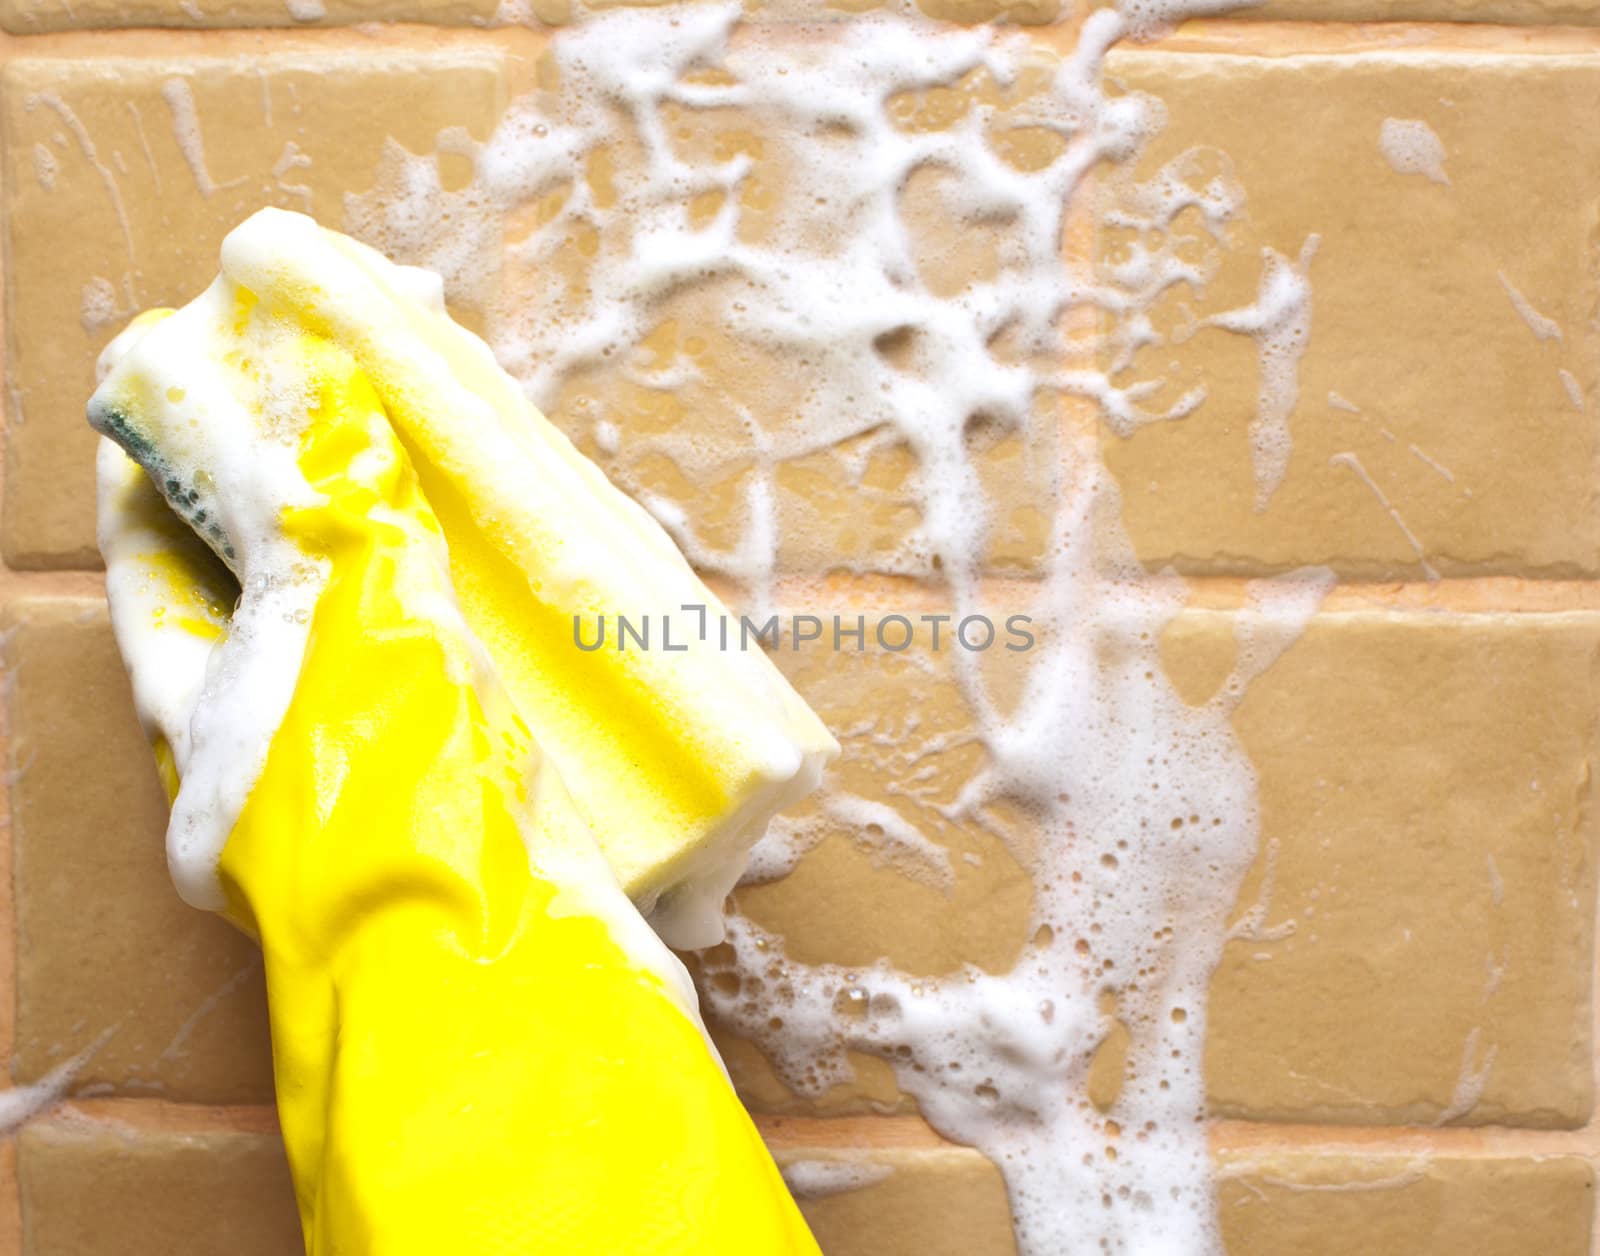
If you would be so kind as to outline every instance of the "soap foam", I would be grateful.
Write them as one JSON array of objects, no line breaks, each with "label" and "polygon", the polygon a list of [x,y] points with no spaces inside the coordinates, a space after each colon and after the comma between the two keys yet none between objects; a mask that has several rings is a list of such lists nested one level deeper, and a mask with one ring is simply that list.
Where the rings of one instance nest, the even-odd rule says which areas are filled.
[{"label": "soap foam", "polygon": [[1558,371],[1558,377],[1565,392],[1573,408],[1579,412],[1583,412],[1585,407],[1582,388],[1575,376],[1568,370],[1561,367]]},{"label": "soap foam", "polygon": [[887,1179],[893,1172],[892,1165],[835,1160],[798,1160],[782,1166],[782,1176],[796,1198],[802,1200],[817,1199],[864,1188]]},{"label": "soap foam", "polygon": [[244,181],[241,177],[222,184],[216,183],[209,172],[197,107],[192,88],[186,78],[174,77],[163,82],[161,95],[171,115],[174,138],[190,170],[198,191],[208,199],[224,188],[236,186]]},{"label": "soap foam", "polygon": [[[103,381],[90,406],[90,421],[104,434],[99,453],[99,532],[114,630],[135,685],[135,700],[148,731],[164,739],[185,786],[174,799],[167,840],[169,866],[180,895],[193,906],[220,911],[227,903],[215,870],[229,833],[266,761],[268,746],[287,709],[309,637],[311,614],[329,576],[326,561],[309,559],[282,531],[279,512],[318,501],[298,467],[299,439],[310,405],[303,381],[284,372],[274,380],[274,363],[294,357],[293,330],[271,320],[250,320],[249,355],[235,354],[236,285],[221,276],[199,298],[159,323],[136,322],[108,345],[98,364]],[[128,459],[110,438],[148,443],[133,419],[140,376],[123,386],[116,367],[135,357],[163,416],[164,441],[150,476],[174,510],[198,531],[237,577],[241,594],[220,648],[203,639],[174,646],[183,635],[149,631],[162,591],[147,575],[149,555],[162,550],[129,494]],[[237,373],[255,373],[263,407],[259,419],[245,408]],[[246,440],[259,422],[265,438]]]},{"label": "soap foam", "polygon": [[36,1081],[0,1090],[0,1138],[11,1134],[64,1098],[77,1076],[99,1050],[113,1035],[118,1027],[112,1026],[104,1031],[91,1043],[73,1056],[57,1065]]},{"label": "soap foam", "polygon": [[1256,299],[1251,305],[1209,316],[1200,324],[1250,336],[1257,345],[1260,384],[1257,410],[1249,431],[1257,488],[1255,510],[1264,511],[1286,475],[1292,450],[1289,419],[1298,400],[1298,364],[1309,342],[1311,326],[1311,290],[1308,277],[1309,265],[1321,240],[1313,233],[1305,241],[1294,263],[1272,248],[1264,250],[1264,267]]},{"label": "soap foam", "polygon": [[1538,340],[1563,340],[1563,333],[1559,323],[1539,312],[1527,298],[1502,271],[1497,276],[1515,310]]},{"label": "soap foam", "polygon": [[[1171,5],[1095,11],[1071,56],[1047,63],[1021,37],[879,15],[750,37],[733,6],[610,13],[557,36],[552,49],[560,89],[518,101],[479,153],[472,183],[447,191],[433,159],[389,150],[372,194],[347,199],[347,226],[401,259],[443,268],[452,298],[482,312],[490,345],[532,398],[612,452],[645,452],[673,461],[693,480],[726,474],[725,455],[690,424],[635,437],[596,412],[560,410],[568,382],[602,373],[662,393],[701,383],[692,363],[652,364],[639,346],[669,314],[692,329],[696,319],[783,365],[740,380],[750,474],[744,535],[719,547],[696,534],[693,512],[672,501],[647,501],[695,562],[768,596],[779,543],[795,531],[771,492],[778,467],[822,449],[903,446],[915,454],[920,522],[877,567],[943,581],[958,615],[978,608],[991,519],[968,443],[974,415],[1002,433],[1027,433],[1064,393],[1093,399],[1115,432],[1185,417],[1205,401],[1200,387],[1156,408],[1158,382],[1116,383],[1139,349],[1164,342],[1148,311],[1175,284],[1201,291],[1211,272],[1180,252],[1175,223],[1193,211],[1217,241],[1244,203],[1242,188],[1190,151],[1141,180],[1131,171],[1165,114],[1152,96],[1103,89],[1103,58],[1120,39],[1179,15]],[[1240,881],[1259,848],[1254,775],[1228,718],[1247,686],[1296,635],[1328,586],[1324,574],[1253,588],[1234,669],[1212,700],[1190,707],[1166,680],[1156,643],[1185,598],[1181,581],[1144,575],[1119,527],[1116,488],[1086,440],[1062,450],[1044,583],[1031,612],[1040,630],[1019,705],[1003,713],[973,654],[956,653],[958,676],[988,761],[946,812],[951,821],[1007,834],[994,809],[1022,810],[1034,837],[1011,851],[1035,881],[1029,941],[1010,970],[914,978],[882,960],[858,970],[794,961],[778,935],[735,913],[725,946],[703,954],[702,1000],[715,1018],[758,1043],[791,1088],[813,1096],[851,1078],[850,1051],[880,1056],[935,1129],[985,1152],[1004,1173],[1022,1253],[1220,1251],[1204,1125],[1205,997]],[[1256,338],[1263,376],[1254,447],[1264,502],[1284,475],[1299,356],[1309,335],[1311,238],[1296,261],[1269,253],[1256,303],[1213,316],[1210,326]],[[780,821],[754,855],[749,881],[781,876],[841,822],[890,865],[942,888],[954,878],[950,861],[900,813],[833,790],[813,817]],[[944,212],[965,231],[1000,230],[999,272],[945,293],[927,283],[903,206],[908,180],[936,168]],[[1067,211],[1091,171],[1120,170],[1118,204],[1104,219],[1132,239],[1097,275],[1060,262]],[[754,224],[741,206],[756,166],[735,144],[695,161],[679,150],[694,125],[734,113],[784,151],[784,184]],[[959,86],[972,75],[998,85],[1001,104],[975,96],[943,131],[896,126],[895,99]],[[1127,1076],[1106,1111],[1090,1102],[1087,1077],[1098,1050],[1119,1024],[1129,1040]],[[1024,125],[1052,134],[1057,155],[1028,170],[1000,159],[990,133]],[[1064,370],[1075,313],[1102,318],[1110,361]],[[624,136],[631,162],[604,192],[585,173]],[[581,282],[561,268],[579,234],[588,242]],[[1029,74],[1044,86],[1017,104],[1006,93]],[[908,346],[905,370],[884,344]],[[534,274],[520,290],[505,274]]]},{"label": "soap foam", "polygon": [[46,191],[54,190],[59,171],[59,164],[57,158],[45,145],[35,143],[33,150],[33,163],[36,177],[42,189]]},{"label": "soap foam", "polygon": [[1448,185],[1450,181],[1444,169],[1445,149],[1439,137],[1425,121],[1413,119],[1386,118],[1381,125],[1379,136],[1380,151],[1396,173],[1420,175],[1436,183]]}]

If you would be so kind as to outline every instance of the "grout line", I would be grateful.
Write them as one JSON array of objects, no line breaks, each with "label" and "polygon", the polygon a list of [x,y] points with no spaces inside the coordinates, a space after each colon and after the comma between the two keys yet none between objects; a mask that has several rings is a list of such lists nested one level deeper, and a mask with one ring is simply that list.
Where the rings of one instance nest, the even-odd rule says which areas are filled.
[{"label": "grout line", "polygon": [[1423,1152],[1467,1158],[1496,1158],[1518,1156],[1571,1155],[1593,1156],[1600,1153],[1600,1138],[1592,1127],[1573,1129],[1535,1129],[1494,1125],[1472,1126],[1358,1126],[1281,1123],[1225,1119],[1209,1124],[1213,1153],[1242,1153],[1289,1148],[1335,1152],[1377,1151],[1378,1155]]},{"label": "grout line", "polygon": [[[1216,1119],[1209,1127],[1213,1155],[1279,1152],[1371,1153],[1381,1155],[1424,1154],[1465,1158],[1500,1158],[1560,1155],[1600,1156],[1600,1141],[1593,1130],[1549,1130],[1490,1127],[1341,1126]],[[270,1105],[213,1105],[146,1098],[71,1099],[38,1120],[59,1125],[92,1123],[115,1126],[129,1132],[190,1134],[225,1131],[271,1134],[278,1132],[277,1111]],[[944,1138],[918,1116],[874,1115],[821,1117],[752,1113],[752,1119],[763,1140],[775,1148],[969,1150],[962,1145]]]},{"label": "grout line", "polygon": [[68,1124],[91,1122],[142,1132],[164,1132],[201,1133],[215,1131],[231,1131],[276,1134],[279,1128],[276,1110],[272,1105],[240,1105],[183,1103],[151,1098],[74,1098],[63,1102],[38,1119],[41,1123]]},{"label": "grout line", "polygon": [[[1600,582],[1592,579],[1564,579],[1542,580],[1514,577],[1490,576],[1446,578],[1435,581],[1406,581],[1384,582],[1342,581],[1331,588],[1322,604],[1323,613],[1363,610],[1396,610],[1471,613],[1557,613],[1600,609]],[[1219,575],[1215,577],[1185,577],[1190,589],[1189,606],[1230,610],[1243,604],[1251,579]]]},{"label": "grout line", "polygon": [[[1208,1124],[1213,1156],[1265,1151],[1316,1152],[1368,1152],[1382,1155],[1425,1154],[1463,1158],[1497,1158],[1558,1155],[1600,1155],[1600,1143],[1591,1130],[1537,1130],[1495,1126],[1451,1127],[1315,1125],[1215,1119]],[[765,1141],[776,1147],[928,1148],[960,1148],[964,1145],[945,1140],[918,1116],[789,1117],[757,1114],[753,1118]]]},{"label": "grout line", "polygon": [[[1600,579],[1528,579],[1519,577],[1485,576],[1390,582],[1343,581],[1332,587],[1322,605],[1323,613],[1381,610],[1473,614],[1515,613],[1542,614],[1600,611]],[[773,588],[773,603],[790,607],[810,605],[826,608],[947,608],[951,602],[946,587],[912,577],[883,573],[833,572],[815,576],[789,575],[779,577]],[[0,566],[0,604],[31,598],[103,599],[103,572],[87,570],[21,570]],[[1189,591],[1187,605],[1194,609],[1233,610],[1243,606],[1250,588],[1260,577],[1193,575],[1183,577]],[[1038,580],[1017,576],[985,576],[980,582],[980,598],[986,605],[1023,604],[1033,599],[1041,585]],[[737,585],[723,578],[701,573],[709,588],[732,607],[736,606]]]},{"label": "grout line", "polygon": [[0,569],[0,603],[29,598],[91,598],[99,601],[104,599],[104,572],[59,570],[47,571],[20,571],[6,567]]},{"label": "grout line", "polygon": [[[0,32],[0,61],[23,57],[77,59],[89,53],[109,57],[171,57],[314,53],[331,51],[480,52],[490,49],[533,60],[561,29],[541,26],[437,26],[419,23],[373,22],[320,27],[242,27],[221,25],[203,28],[135,27],[57,31],[23,35]],[[1600,49],[1600,26],[1544,26],[1443,22],[1345,22],[1208,18],[1183,22],[1175,31],[1125,47],[1123,51],[1281,57],[1399,52],[1500,57],[1590,54]],[[1067,11],[1054,24],[1012,27],[1037,45],[1060,52],[1073,49],[1083,16]],[[769,30],[805,24],[770,17],[760,24]],[[826,14],[805,21],[838,20]]]},{"label": "grout line", "polygon": [[0,61],[23,57],[73,59],[93,55],[104,58],[223,57],[235,55],[400,52],[406,53],[499,51],[535,56],[547,46],[555,32],[549,28],[516,26],[484,27],[377,22],[325,27],[254,27],[220,26],[204,28],[139,27],[71,30],[22,35],[0,32]]},{"label": "grout line", "polygon": [[774,1114],[752,1113],[752,1119],[763,1140],[772,1148],[827,1147],[869,1149],[968,1149],[939,1135],[921,1117],[878,1115],[843,1117],[788,1116]]},{"label": "grout line", "polygon": [[1271,58],[1303,56],[1400,53],[1497,58],[1524,56],[1563,56],[1591,54],[1600,49],[1600,27],[1527,26],[1474,23],[1382,21],[1340,22],[1213,18],[1185,22],[1175,31],[1123,50],[1244,56]]}]

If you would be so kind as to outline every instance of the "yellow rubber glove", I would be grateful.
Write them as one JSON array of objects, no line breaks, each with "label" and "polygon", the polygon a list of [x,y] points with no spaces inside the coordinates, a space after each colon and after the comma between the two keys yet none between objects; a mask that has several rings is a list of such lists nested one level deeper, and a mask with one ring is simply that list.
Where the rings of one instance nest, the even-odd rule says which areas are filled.
[{"label": "yellow rubber glove", "polygon": [[[174,802],[174,868],[226,828],[215,872],[229,918],[259,938],[266,963],[280,1116],[310,1254],[813,1253],[817,1248],[702,1030],[687,976],[624,895],[560,777],[509,699],[490,656],[456,607],[446,541],[383,403],[352,353],[333,339],[283,320],[246,289],[221,279],[194,307],[132,328],[96,401],[96,423],[142,460],[143,471],[108,440],[100,451],[101,526],[115,626]],[[174,409],[173,361],[198,394],[202,422],[176,422]],[[243,592],[232,611],[229,575],[168,509],[174,505],[236,572]],[[198,329],[219,316],[238,333],[230,353],[213,353]]]}]

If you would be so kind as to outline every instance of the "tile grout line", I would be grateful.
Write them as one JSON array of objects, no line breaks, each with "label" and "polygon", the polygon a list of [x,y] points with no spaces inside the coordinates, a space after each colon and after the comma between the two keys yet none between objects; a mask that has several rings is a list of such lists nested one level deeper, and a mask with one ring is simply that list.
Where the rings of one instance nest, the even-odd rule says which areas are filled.
[{"label": "tile grout line", "polygon": [[[1282,1123],[1260,1120],[1214,1119],[1208,1124],[1214,1152],[1239,1154],[1264,1151],[1371,1152],[1382,1155],[1421,1154],[1467,1158],[1600,1154],[1600,1143],[1592,1129],[1553,1130],[1502,1126],[1451,1126],[1447,1127]],[[72,1125],[93,1122],[148,1133],[168,1132],[190,1134],[218,1131],[273,1134],[278,1132],[276,1109],[270,1104],[216,1104],[175,1102],[152,1097],[72,1098],[38,1118],[39,1122]],[[751,1116],[763,1138],[775,1147],[826,1147],[863,1149],[963,1149],[964,1145],[943,1138],[919,1116],[866,1114],[822,1117],[753,1112]]]},{"label": "tile grout line", "polygon": [[[1589,578],[1530,579],[1498,576],[1471,576],[1428,581],[1341,581],[1332,588],[1321,606],[1324,614],[1363,610],[1457,614],[1553,614],[1600,611],[1600,580]],[[949,598],[943,587],[889,573],[845,574],[836,572],[817,576],[798,574],[779,576],[775,583],[775,600],[791,607],[811,602],[822,609],[885,607],[897,597],[910,609],[948,606]],[[104,599],[102,570],[55,568],[25,569],[0,566],[0,603],[49,598]],[[1268,573],[1261,576],[1183,575],[1190,594],[1185,609],[1240,610],[1253,583],[1287,573]],[[982,598],[991,605],[1025,601],[1036,594],[1041,581],[1030,577],[991,575],[980,579]],[[712,574],[700,573],[712,590],[733,606],[735,585]]]}]

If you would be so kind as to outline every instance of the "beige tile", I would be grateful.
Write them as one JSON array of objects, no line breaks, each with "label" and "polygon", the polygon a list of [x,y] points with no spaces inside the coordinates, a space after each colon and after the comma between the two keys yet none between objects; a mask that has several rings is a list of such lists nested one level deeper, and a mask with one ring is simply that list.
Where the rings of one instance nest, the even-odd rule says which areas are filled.
[{"label": "beige tile", "polygon": [[1593,1172],[1588,1162],[1574,1157],[1462,1158],[1414,1156],[1380,1151],[1352,1154],[1289,1151],[1225,1155],[1220,1166],[1220,1217],[1228,1256],[1345,1256],[1353,1252],[1415,1256],[1587,1256],[1593,1209]]},{"label": "beige tile", "polygon": [[18,1165],[23,1215],[23,1256],[273,1256],[294,1256],[303,1250],[283,1146],[276,1135],[214,1131],[201,1133],[143,1132],[118,1126],[64,1120],[36,1123],[20,1135]]},{"label": "beige tile", "polygon": [[177,27],[200,28],[313,26],[373,21],[418,21],[441,25],[486,22],[495,15],[499,0],[188,0],[187,4],[168,0],[0,0],[0,26],[14,34],[115,27]]},{"label": "beige tile", "polygon": [[[1143,177],[1193,147],[1198,175],[1232,174],[1249,197],[1226,245],[1212,249],[1193,209],[1177,221],[1187,255],[1218,254],[1217,276],[1200,296],[1179,285],[1155,306],[1156,327],[1179,334],[1197,318],[1245,306],[1254,299],[1267,247],[1292,260],[1312,233],[1322,238],[1310,267],[1313,318],[1289,427],[1294,444],[1286,478],[1265,511],[1257,514],[1247,428],[1257,408],[1258,356],[1251,338],[1204,326],[1182,343],[1142,350],[1121,382],[1168,380],[1150,408],[1163,408],[1193,384],[1210,389],[1204,406],[1188,418],[1105,440],[1105,458],[1122,485],[1127,528],[1142,559],[1195,571],[1257,572],[1320,562],[1361,578],[1415,577],[1424,572],[1410,538],[1439,573],[1593,573],[1600,520],[1592,509],[1599,346],[1591,308],[1592,204],[1600,195],[1600,133],[1587,123],[1600,107],[1600,63],[1585,57],[1384,52],[1355,56],[1222,56],[1131,51],[1113,54],[1111,75],[1165,100],[1168,122],[1139,171]],[[1394,170],[1379,147],[1381,127],[1388,118],[1424,122],[1443,144],[1445,183]],[[1509,298],[1502,276],[1562,335],[1539,339]],[[1121,257],[1129,233],[1107,230],[1102,255]],[[1584,410],[1570,398],[1560,372],[1569,372]],[[1359,415],[1340,408],[1331,393],[1359,407]]]},{"label": "beige tile", "polygon": [[[858,1152],[808,1148],[802,1145],[775,1149],[775,1157],[796,1191],[800,1206],[826,1256],[1006,1256],[1015,1251],[1004,1184],[998,1171],[981,1154],[964,1148],[892,1149]],[[859,1185],[847,1185],[852,1176]]]},{"label": "beige tile", "polygon": [[21,1251],[21,1236],[20,1204],[16,1178],[16,1141],[13,1137],[0,1146],[0,1252],[13,1253]]},{"label": "beige tile", "polygon": [[[1596,728],[1597,619],[1590,615],[1455,616],[1361,614],[1323,615],[1247,693],[1234,722],[1259,774],[1264,851],[1238,897],[1239,936],[1228,944],[1211,988],[1206,1065],[1213,1108],[1226,1115],[1311,1122],[1488,1122],[1540,1126],[1582,1125],[1592,1105],[1591,996],[1595,839],[1590,796]],[[1186,697],[1199,698],[1216,684],[1232,653],[1230,620],[1220,613],[1191,613],[1172,626],[1162,644]]]},{"label": "beige tile", "polygon": [[9,399],[3,552],[14,566],[93,565],[92,438],[83,416],[99,348],[141,307],[189,300],[215,275],[220,238],[252,210],[266,203],[310,211],[333,226],[343,222],[343,193],[371,187],[384,143],[390,138],[415,152],[431,152],[440,129],[463,125],[482,137],[500,112],[505,87],[495,52],[402,53],[375,48],[368,52],[180,59],[23,59],[7,65],[0,87],[0,129],[4,159]]},{"label": "beige tile", "polygon": [[149,749],[144,743],[102,607],[93,601],[63,600],[15,605],[7,613],[8,714],[15,776],[11,796],[19,933],[14,1066],[19,1079],[30,1080],[107,1034],[103,1045],[78,1075],[77,1086],[185,1100],[236,1102],[271,1100],[272,1086],[264,986],[256,947],[217,917],[188,907],[178,897],[167,875],[164,844],[166,810]]}]

